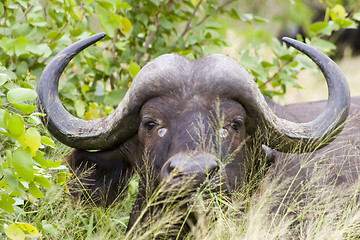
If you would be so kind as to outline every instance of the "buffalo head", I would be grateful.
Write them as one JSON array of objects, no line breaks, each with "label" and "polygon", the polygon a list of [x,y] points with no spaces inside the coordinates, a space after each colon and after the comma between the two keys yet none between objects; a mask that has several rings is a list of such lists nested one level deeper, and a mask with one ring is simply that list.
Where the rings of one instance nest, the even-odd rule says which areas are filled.
[{"label": "buffalo head", "polygon": [[[286,37],[284,41],[309,56],[321,69],[326,79],[329,90],[329,98],[325,110],[313,121],[305,123],[297,123],[286,120],[275,115],[250,75],[235,61],[223,55],[211,55],[192,61],[178,55],[168,54],[159,57],[145,65],[136,77],[124,98],[113,113],[107,117],[95,120],[86,121],[73,117],[61,104],[58,94],[58,83],[60,75],[70,60],[82,50],[105,36],[104,34],[98,34],[73,44],[55,56],[44,70],[38,84],[38,106],[45,113],[44,122],[50,132],[61,142],[76,149],[69,159],[71,167],[83,170],[90,165],[94,167],[94,173],[87,177],[93,180],[88,183],[104,190],[108,193],[107,203],[111,202],[126,184],[133,171],[137,170],[142,173],[150,171],[153,178],[151,186],[155,187],[163,181],[168,181],[169,185],[181,182],[185,177],[192,177],[194,186],[198,186],[206,180],[213,181],[221,179],[221,187],[230,190],[246,182],[246,174],[250,166],[247,158],[249,145],[254,146],[252,140],[257,132],[262,133],[257,149],[266,144],[271,149],[287,152],[295,148],[300,152],[312,151],[311,146],[327,145],[330,134],[334,133],[345,120],[349,109],[349,91],[345,78],[335,63],[322,53],[311,47]],[[145,187],[150,184],[145,177],[140,182],[139,196],[136,204],[139,205],[146,197]],[[97,150],[91,152],[85,150]]]}]

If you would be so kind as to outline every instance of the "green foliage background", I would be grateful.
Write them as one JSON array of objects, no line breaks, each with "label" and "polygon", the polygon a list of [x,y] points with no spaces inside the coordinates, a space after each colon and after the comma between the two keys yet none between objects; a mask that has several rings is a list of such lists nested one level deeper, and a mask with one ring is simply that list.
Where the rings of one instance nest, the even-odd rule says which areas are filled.
[{"label": "green foliage background", "polygon": [[[279,22],[282,29],[292,25],[302,25],[306,36],[298,36],[298,38],[330,55],[337,47],[326,39],[340,29],[357,27],[357,23],[360,19],[359,3],[352,3],[344,6],[342,1],[318,1],[326,12],[323,20],[312,23],[313,12],[311,4],[300,0],[276,1],[283,10],[281,14],[269,16],[262,4],[274,1],[250,1],[186,0],[178,1],[144,0],[86,0],[82,1],[72,0],[5,0],[0,3],[0,193],[0,238],[25,239],[25,237],[56,236],[62,228],[60,225],[50,224],[47,219],[38,219],[26,218],[33,211],[42,211],[38,200],[44,197],[45,189],[65,189],[69,171],[61,163],[67,150],[48,135],[40,120],[41,113],[36,110],[35,102],[36,96],[35,88],[42,70],[49,60],[61,50],[72,43],[103,30],[108,34],[105,39],[84,51],[72,61],[63,75],[60,85],[60,96],[65,106],[72,114],[87,120],[101,117],[110,114],[123,97],[140,68],[150,60],[162,54],[173,52],[195,59],[209,53],[221,52],[224,47],[229,47],[230,43],[226,37],[229,29],[235,30],[243,46],[238,53],[238,60],[247,70],[251,72],[263,93],[269,97],[285,94],[288,87],[300,87],[297,82],[296,74],[303,69],[317,70],[312,62],[296,51],[288,48],[277,39],[274,30],[269,27],[269,22]],[[271,59],[264,60],[260,50],[270,47],[273,53]]]}]

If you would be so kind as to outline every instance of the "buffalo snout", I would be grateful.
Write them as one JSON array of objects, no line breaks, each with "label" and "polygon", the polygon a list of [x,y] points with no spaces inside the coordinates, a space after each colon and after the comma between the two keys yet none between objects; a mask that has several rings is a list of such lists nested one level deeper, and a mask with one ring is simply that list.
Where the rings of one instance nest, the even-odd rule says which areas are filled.
[{"label": "buffalo snout", "polygon": [[219,159],[214,155],[209,153],[197,152],[189,152],[185,153],[179,153],[171,157],[167,160],[162,168],[161,173],[161,177],[162,181],[166,181],[171,184],[174,183],[180,183],[190,180],[193,185],[198,186],[203,183],[206,179],[210,179],[218,172],[219,168]]}]

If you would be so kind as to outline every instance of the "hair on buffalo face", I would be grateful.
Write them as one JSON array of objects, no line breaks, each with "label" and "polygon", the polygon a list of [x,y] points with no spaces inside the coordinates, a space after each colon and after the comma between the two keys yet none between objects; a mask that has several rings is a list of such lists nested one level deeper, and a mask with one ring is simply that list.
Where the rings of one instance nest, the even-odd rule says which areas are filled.
[{"label": "hair on buffalo face", "polygon": [[110,204],[119,197],[126,187],[134,171],[130,164],[126,160],[125,162],[127,152],[135,152],[130,140],[119,148],[112,150],[97,152],[91,152],[79,150],[75,150],[67,159],[70,169],[74,175],[73,180],[69,186],[72,196],[83,199],[91,204],[100,205],[108,205]]},{"label": "hair on buffalo face", "polygon": [[[138,172],[140,177],[138,195],[129,222],[129,228],[136,223],[143,209],[149,202],[151,194],[165,182],[172,189],[185,184],[190,189],[196,189],[206,182],[213,183],[220,181],[220,186],[213,189],[231,191],[238,186],[246,184],[250,171],[258,171],[262,164],[250,162],[251,153],[248,149],[264,150],[270,160],[274,163],[273,149],[287,153],[295,148],[300,153],[316,150],[329,144],[339,132],[349,112],[350,103],[349,90],[345,78],[335,63],[319,51],[303,43],[290,39],[283,39],[289,44],[309,56],[321,69],[327,81],[329,90],[329,98],[323,112],[313,120],[303,123],[291,118],[291,111],[274,111],[276,104],[265,99],[250,75],[234,59],[218,54],[209,55],[193,61],[175,54],[168,54],[158,57],[147,64],[140,70],[122,101],[111,115],[100,119],[85,121],[72,116],[62,105],[58,93],[58,81],[63,70],[72,58],[85,48],[103,38],[105,34],[97,34],[73,44],[56,55],[45,68],[38,83],[38,106],[45,116],[43,120],[50,132],[61,142],[76,149],[69,158],[69,164],[77,176],[89,169],[88,175],[72,186],[85,189],[85,193],[74,193],[79,197],[93,196],[92,201],[96,204],[103,203],[107,205],[114,201],[125,188],[133,172]],[[257,132],[261,133],[259,139],[254,140]]]}]

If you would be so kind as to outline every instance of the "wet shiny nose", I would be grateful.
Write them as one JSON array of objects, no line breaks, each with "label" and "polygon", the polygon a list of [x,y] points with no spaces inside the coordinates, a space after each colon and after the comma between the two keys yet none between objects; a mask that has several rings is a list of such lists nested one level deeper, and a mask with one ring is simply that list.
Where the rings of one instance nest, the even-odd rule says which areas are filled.
[{"label": "wet shiny nose", "polygon": [[196,153],[180,153],[173,156],[166,162],[162,169],[161,174],[162,179],[166,179],[170,176],[176,179],[179,179],[179,177],[186,178],[191,178],[195,180],[199,183],[203,182],[209,177],[218,171],[219,168],[218,159],[215,155],[208,153],[200,153],[194,152]]}]

